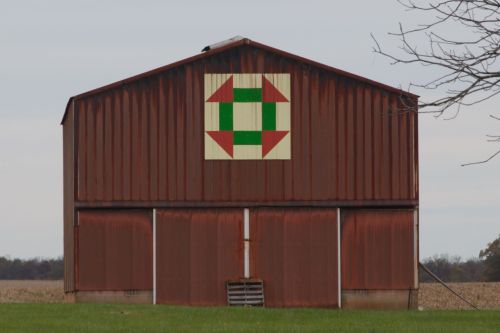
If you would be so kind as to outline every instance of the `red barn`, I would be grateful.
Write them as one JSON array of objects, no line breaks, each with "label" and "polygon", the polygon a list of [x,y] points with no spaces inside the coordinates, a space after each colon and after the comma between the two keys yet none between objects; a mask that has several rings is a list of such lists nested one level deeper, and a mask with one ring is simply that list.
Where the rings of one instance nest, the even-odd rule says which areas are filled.
[{"label": "red barn", "polygon": [[416,95],[246,39],[240,38],[207,48],[205,52],[169,65],[70,98],[63,118],[64,184],[64,227],[65,291],[68,299],[75,301],[130,302],[196,305],[261,304],[271,307],[305,306],[343,308],[375,307],[386,308],[415,307],[418,287],[418,128],[416,112],[400,112],[407,105],[416,105]]}]

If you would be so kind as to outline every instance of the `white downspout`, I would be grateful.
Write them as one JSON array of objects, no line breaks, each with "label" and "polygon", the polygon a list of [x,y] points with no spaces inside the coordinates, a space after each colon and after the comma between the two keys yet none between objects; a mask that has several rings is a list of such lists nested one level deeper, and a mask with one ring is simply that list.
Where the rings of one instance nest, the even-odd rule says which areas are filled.
[{"label": "white downspout", "polygon": [[244,208],[243,230],[244,248],[244,278],[250,278],[250,237],[249,214],[249,210],[248,208]]},{"label": "white downspout", "polygon": [[153,209],[153,291],[152,300],[153,304],[156,304],[157,283],[156,278],[156,209]]},{"label": "white downspout", "polygon": [[341,215],[340,208],[337,208],[337,248],[338,258],[337,256],[338,264],[338,307],[342,309],[341,298],[342,291],[341,286],[341,234]]},{"label": "white downspout", "polygon": [[413,248],[414,260],[414,289],[418,289],[418,271],[419,265],[418,267],[419,262],[418,253],[418,208],[417,206],[414,210],[413,219],[413,240],[414,244]]}]

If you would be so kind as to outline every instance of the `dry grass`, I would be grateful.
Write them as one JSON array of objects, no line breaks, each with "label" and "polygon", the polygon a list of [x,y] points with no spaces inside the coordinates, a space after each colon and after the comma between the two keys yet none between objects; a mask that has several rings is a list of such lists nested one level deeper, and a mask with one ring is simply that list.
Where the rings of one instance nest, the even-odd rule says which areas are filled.
[{"label": "dry grass", "polygon": [[63,285],[63,281],[27,280],[0,280],[0,303],[58,303],[64,301]]},{"label": "dry grass", "polygon": [[[0,303],[58,303],[64,301],[63,286],[63,281],[15,280],[0,280]],[[451,287],[482,309],[500,309],[500,282],[495,283],[450,283]],[[424,309],[469,309],[471,308],[439,284],[433,283],[420,283],[419,306]]]},{"label": "dry grass", "polygon": [[[449,283],[450,287],[472,303],[481,309],[500,309],[500,282],[493,282],[491,283]],[[419,294],[419,306],[425,309],[471,309],[471,307],[451,293],[441,285],[437,283],[421,283]]]}]

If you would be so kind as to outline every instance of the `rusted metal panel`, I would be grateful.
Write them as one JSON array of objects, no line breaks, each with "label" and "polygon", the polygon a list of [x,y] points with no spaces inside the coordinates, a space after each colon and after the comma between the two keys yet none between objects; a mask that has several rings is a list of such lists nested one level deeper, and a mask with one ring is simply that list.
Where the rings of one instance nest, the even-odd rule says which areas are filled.
[{"label": "rusted metal panel", "polygon": [[[247,45],[243,45],[162,72],[75,99],[79,114],[78,202],[114,202],[127,201],[154,202],[283,202],[312,201],[356,201],[360,202],[418,200],[416,129],[416,114],[394,110],[401,96],[392,91],[331,72],[264,49]],[[291,73],[291,91],[292,153],[290,161],[216,161],[204,159],[204,102],[203,79],[205,73],[274,73]]]},{"label": "rusted metal panel", "polygon": [[276,307],[295,306],[338,307],[337,226],[336,210],[330,209],[262,208],[250,211],[250,248],[251,276],[264,280],[266,306]]},{"label": "rusted metal panel", "polygon": [[67,120],[63,126],[63,176],[64,182],[63,189],[64,193],[63,198],[64,202],[63,215],[64,253],[64,292],[70,292],[74,290],[74,216],[74,161],[74,111],[70,110],[67,116]]},{"label": "rusted metal panel", "polygon": [[347,290],[352,289],[380,290],[391,289],[414,289],[414,238],[413,210],[381,210],[344,210],[342,214],[341,232],[342,280],[342,288]]},{"label": "rusted metal panel", "polygon": [[330,208],[334,207],[345,208],[359,207],[366,208],[380,208],[384,207],[391,208],[412,208],[418,204],[418,200],[375,200],[367,202],[363,201],[326,201],[288,201],[284,202],[276,201],[261,202],[255,201],[238,201],[232,202],[228,201],[222,202],[213,201],[201,202],[185,201],[187,202],[163,201],[151,202],[129,201],[97,202],[75,202],[75,208],[188,208],[207,208],[262,207],[317,207]]},{"label": "rusted metal panel", "polygon": [[78,277],[76,289],[84,291],[110,291],[133,290],[152,290],[152,231],[151,212],[147,211],[129,210],[97,211],[84,210],[78,212],[78,240],[77,267]]},{"label": "rusted metal panel", "polygon": [[168,210],[157,210],[156,228],[157,246],[156,252],[157,268],[157,302],[167,304],[204,305],[226,305],[226,299],[225,284],[227,280],[243,278],[243,232],[242,227],[243,211],[239,209],[194,209],[188,210],[176,209]]}]

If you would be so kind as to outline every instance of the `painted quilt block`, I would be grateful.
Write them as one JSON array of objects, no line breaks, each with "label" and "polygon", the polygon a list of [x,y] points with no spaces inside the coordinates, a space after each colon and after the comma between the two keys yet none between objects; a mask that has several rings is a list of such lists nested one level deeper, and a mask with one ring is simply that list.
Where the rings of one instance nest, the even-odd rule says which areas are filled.
[{"label": "painted quilt block", "polygon": [[286,160],[291,159],[290,88],[290,74],[205,74],[205,160],[228,160],[269,159]]}]

